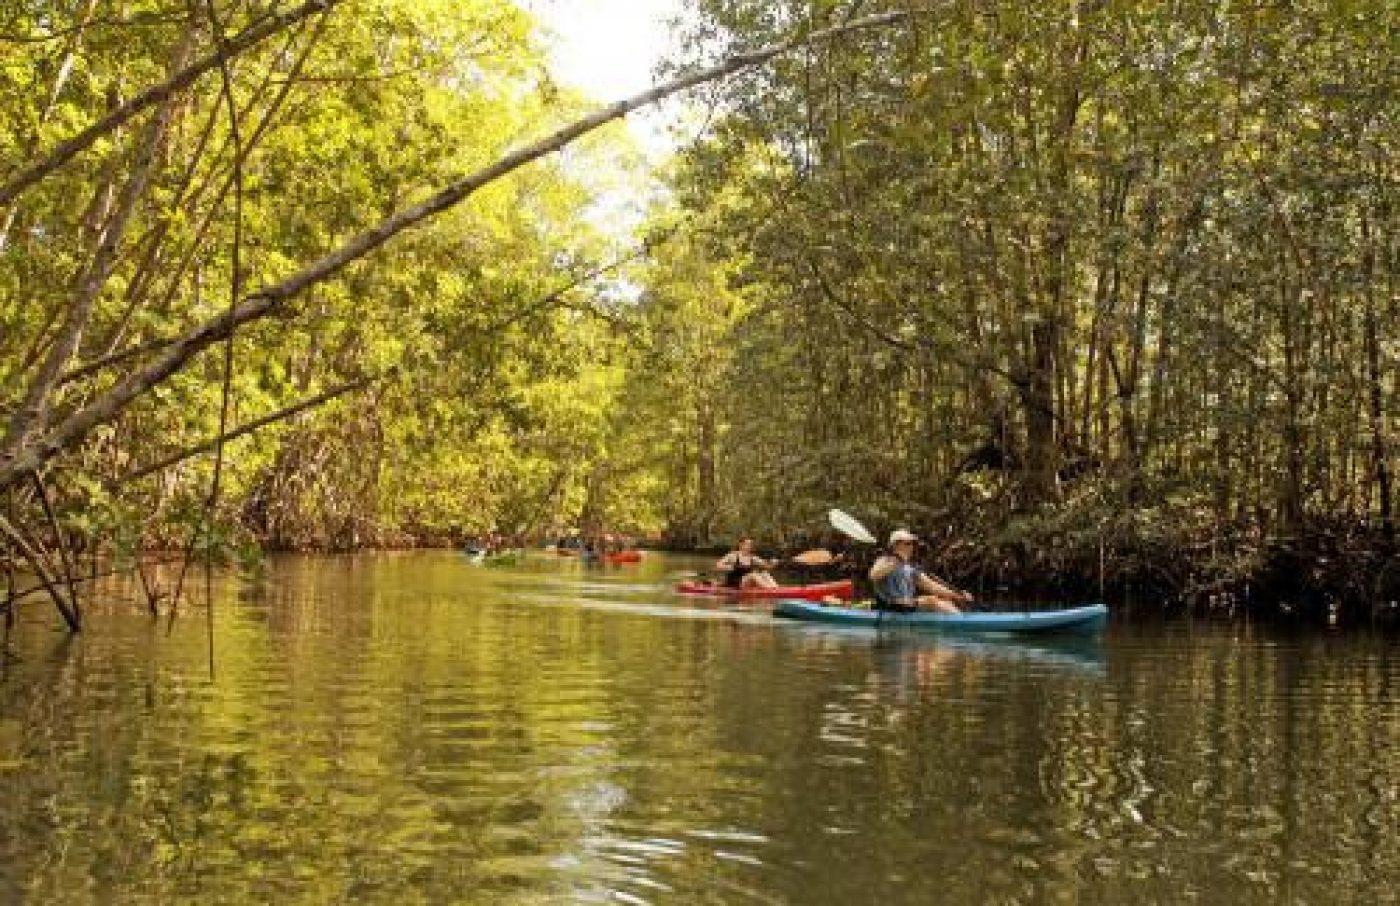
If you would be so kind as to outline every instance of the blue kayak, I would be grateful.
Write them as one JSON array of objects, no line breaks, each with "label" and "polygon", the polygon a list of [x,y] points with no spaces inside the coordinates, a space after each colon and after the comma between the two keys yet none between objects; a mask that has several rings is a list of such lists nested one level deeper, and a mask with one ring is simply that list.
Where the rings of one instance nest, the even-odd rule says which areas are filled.
[{"label": "blue kayak", "polygon": [[1107,608],[1102,604],[1091,604],[1062,610],[1011,612],[967,612],[956,614],[929,612],[895,612],[827,606],[812,601],[785,599],[777,603],[773,612],[775,616],[829,624],[878,628],[908,628],[946,632],[1031,634],[1054,633],[1094,633],[1100,631],[1107,621]]}]

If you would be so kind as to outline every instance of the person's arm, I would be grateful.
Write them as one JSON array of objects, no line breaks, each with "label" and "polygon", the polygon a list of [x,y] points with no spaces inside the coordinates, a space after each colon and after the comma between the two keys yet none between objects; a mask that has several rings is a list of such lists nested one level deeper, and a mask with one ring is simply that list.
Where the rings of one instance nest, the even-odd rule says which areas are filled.
[{"label": "person's arm", "polygon": [[887,556],[881,556],[870,569],[869,576],[872,582],[880,582],[894,571],[897,565],[896,558]]},{"label": "person's arm", "polygon": [[957,590],[939,580],[930,574],[921,570],[918,574],[918,583],[922,591],[959,600],[972,601],[972,596],[965,592]]},{"label": "person's arm", "polygon": [[715,565],[716,569],[728,571],[733,568],[737,555],[735,552],[730,552],[717,561]]}]

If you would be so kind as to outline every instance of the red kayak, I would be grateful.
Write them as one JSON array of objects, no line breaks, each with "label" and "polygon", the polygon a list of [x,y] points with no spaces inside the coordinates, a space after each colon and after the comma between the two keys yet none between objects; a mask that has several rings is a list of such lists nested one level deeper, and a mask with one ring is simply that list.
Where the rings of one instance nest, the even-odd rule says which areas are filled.
[{"label": "red kayak", "polygon": [[799,599],[819,601],[827,597],[835,597],[845,600],[853,597],[853,583],[849,580],[799,586],[781,586],[773,588],[752,587],[737,589],[713,583],[696,581],[684,582],[677,585],[677,591],[686,594],[728,596],[750,598],[776,598]]},{"label": "red kayak", "polygon": [[615,564],[637,563],[641,561],[642,557],[641,551],[629,549],[621,551],[609,553],[605,555],[607,562]]}]

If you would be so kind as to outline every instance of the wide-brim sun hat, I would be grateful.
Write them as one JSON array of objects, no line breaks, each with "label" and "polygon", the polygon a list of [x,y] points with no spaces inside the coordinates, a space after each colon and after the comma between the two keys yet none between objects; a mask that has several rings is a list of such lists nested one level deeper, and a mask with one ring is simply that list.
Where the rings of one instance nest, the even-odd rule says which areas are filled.
[{"label": "wide-brim sun hat", "polygon": [[890,534],[889,539],[889,544],[892,545],[902,542],[916,542],[919,540],[917,536],[907,530],[901,529],[897,529]]}]

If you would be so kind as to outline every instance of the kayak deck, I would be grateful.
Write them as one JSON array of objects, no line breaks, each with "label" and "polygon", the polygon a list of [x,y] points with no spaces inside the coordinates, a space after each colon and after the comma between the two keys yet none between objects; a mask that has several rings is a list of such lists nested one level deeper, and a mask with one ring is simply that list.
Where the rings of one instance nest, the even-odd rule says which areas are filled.
[{"label": "kayak deck", "polygon": [[949,632],[1026,634],[1057,633],[1092,633],[1100,631],[1107,621],[1107,607],[1099,603],[1065,609],[1016,612],[967,612],[956,614],[929,612],[893,612],[820,605],[808,600],[784,599],[775,606],[774,615],[798,620],[850,626],[867,626],[873,628],[910,628]]},{"label": "kayak deck", "polygon": [[750,598],[765,598],[802,599],[803,604],[829,597],[851,599],[854,590],[852,581],[845,580],[802,586],[781,586],[773,588],[753,587],[738,589],[712,583],[694,581],[678,583],[677,592],[685,594]]}]

